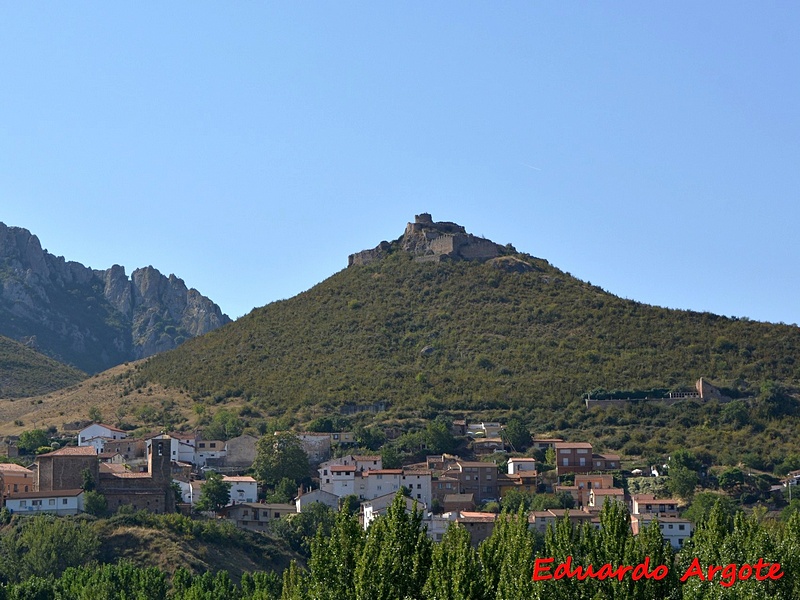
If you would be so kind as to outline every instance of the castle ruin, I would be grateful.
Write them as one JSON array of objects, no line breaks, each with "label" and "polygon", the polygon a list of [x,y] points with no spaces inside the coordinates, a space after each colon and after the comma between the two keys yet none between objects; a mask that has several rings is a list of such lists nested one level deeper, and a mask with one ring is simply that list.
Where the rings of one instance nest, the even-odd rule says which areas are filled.
[{"label": "castle ruin", "polygon": [[[439,262],[445,260],[459,260],[482,261],[493,259],[506,252],[504,247],[489,240],[467,233],[464,227],[452,222],[434,222],[430,213],[423,213],[415,216],[415,222],[407,224],[404,234],[398,242],[399,248],[413,255],[416,262]],[[376,248],[349,255],[348,266],[358,266],[365,265],[385,257],[394,246],[384,240]]]}]

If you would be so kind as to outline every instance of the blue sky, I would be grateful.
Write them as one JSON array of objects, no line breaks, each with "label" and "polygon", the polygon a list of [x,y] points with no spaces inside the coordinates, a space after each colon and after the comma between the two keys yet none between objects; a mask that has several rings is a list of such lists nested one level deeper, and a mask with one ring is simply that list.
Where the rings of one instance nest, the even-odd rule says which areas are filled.
[{"label": "blue sky", "polygon": [[50,252],[98,269],[121,263],[129,270],[150,264],[208,295],[232,316],[303,291],[346,266],[348,254],[398,237],[415,213],[425,212],[544,259],[617,295],[657,305],[777,322],[799,322],[800,240],[800,5],[796,3],[529,3],[525,2],[167,3],[36,2],[0,4],[0,221],[32,230]]}]

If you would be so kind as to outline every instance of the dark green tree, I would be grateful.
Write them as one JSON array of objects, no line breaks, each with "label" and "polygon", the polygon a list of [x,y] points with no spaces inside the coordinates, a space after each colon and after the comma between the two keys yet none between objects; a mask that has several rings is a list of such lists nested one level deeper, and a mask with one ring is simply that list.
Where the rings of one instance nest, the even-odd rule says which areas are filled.
[{"label": "dark green tree", "polygon": [[256,478],[265,484],[274,486],[284,478],[288,478],[298,484],[307,480],[310,472],[308,458],[298,437],[290,432],[282,432],[274,435],[264,435],[258,440],[256,458],[253,464],[253,470]]},{"label": "dark green tree", "polygon": [[25,430],[20,434],[17,446],[20,452],[26,454],[32,454],[39,448],[43,446],[48,446],[50,443],[47,433],[41,429]]},{"label": "dark green tree", "polygon": [[408,514],[406,506],[407,499],[399,492],[385,515],[371,524],[367,533],[365,546],[356,568],[355,595],[356,600],[396,600],[400,598],[420,598],[430,568],[431,542],[422,528],[422,513],[415,507],[412,513]]},{"label": "dark green tree", "polygon": [[503,436],[516,452],[524,452],[533,442],[529,429],[521,419],[515,417],[508,420],[503,432]]},{"label": "dark green tree", "polygon": [[216,512],[226,506],[230,503],[230,496],[231,484],[223,481],[223,476],[215,472],[208,472],[205,481],[200,487],[200,496],[196,504],[196,508],[201,511],[211,511]]}]

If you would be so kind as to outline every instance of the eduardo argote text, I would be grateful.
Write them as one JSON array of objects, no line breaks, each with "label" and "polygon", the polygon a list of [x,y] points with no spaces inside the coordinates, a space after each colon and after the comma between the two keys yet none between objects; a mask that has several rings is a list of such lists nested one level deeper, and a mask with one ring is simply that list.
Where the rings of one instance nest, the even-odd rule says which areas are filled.
[{"label": "eduardo argote text", "polygon": [[[573,565],[571,555],[564,562],[554,565],[555,558],[536,558],[534,565],[532,580],[537,581],[568,579],[574,578],[581,581],[588,579],[606,580],[615,578],[621,581],[627,576],[634,581],[645,579],[662,580],[669,574],[669,568],[665,565],[658,565],[651,568],[648,556],[639,565],[621,565],[613,566],[607,563],[598,567]],[[724,587],[731,587],[735,582],[753,578],[758,581],[777,580],[784,576],[780,563],[767,562],[762,557],[752,564],[709,565],[704,569],[698,558],[694,558],[690,565],[681,576],[680,581],[684,582],[693,577],[706,581],[713,581],[719,575],[719,584]]]}]

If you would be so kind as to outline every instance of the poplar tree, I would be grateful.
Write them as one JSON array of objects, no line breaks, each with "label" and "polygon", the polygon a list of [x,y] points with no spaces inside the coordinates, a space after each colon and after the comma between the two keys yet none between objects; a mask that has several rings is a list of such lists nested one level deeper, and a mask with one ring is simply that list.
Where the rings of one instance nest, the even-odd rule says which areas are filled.
[{"label": "poplar tree", "polygon": [[364,533],[356,518],[349,515],[346,511],[342,510],[337,514],[335,523],[329,535],[325,535],[321,529],[318,530],[311,546],[311,557],[308,564],[310,572],[309,593],[316,600],[337,600],[341,598],[353,598],[356,594],[355,589],[356,567],[364,549]]},{"label": "poplar tree", "polygon": [[399,491],[384,517],[379,518],[371,524],[367,533],[365,546],[356,569],[355,596],[356,600],[401,600],[406,598],[419,599],[429,572],[431,552],[431,542],[422,528],[422,514],[415,505],[411,514],[406,511],[406,499]]},{"label": "poplar tree", "polygon": [[480,563],[477,553],[471,544],[471,536],[463,525],[452,523],[439,543],[434,545],[432,555],[430,572],[423,591],[425,600],[483,600],[483,580]]}]

